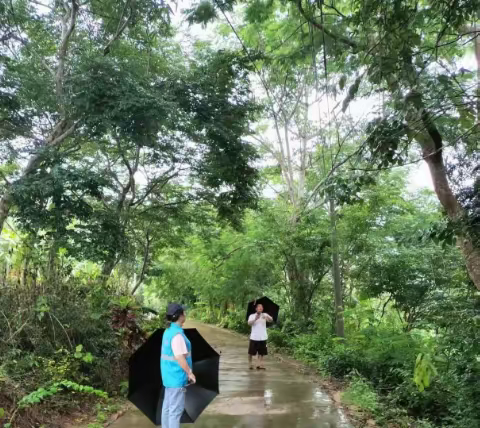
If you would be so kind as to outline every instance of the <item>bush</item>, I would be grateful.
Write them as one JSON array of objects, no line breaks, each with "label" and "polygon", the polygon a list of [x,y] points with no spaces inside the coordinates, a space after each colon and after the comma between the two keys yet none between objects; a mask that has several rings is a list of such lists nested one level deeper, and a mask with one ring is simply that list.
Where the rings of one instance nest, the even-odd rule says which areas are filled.
[{"label": "bush", "polygon": [[364,378],[355,373],[349,376],[350,383],[342,396],[346,403],[354,405],[361,410],[366,411],[370,413],[375,414],[379,408],[379,402],[377,394],[370,383]]},{"label": "bush", "polygon": [[71,281],[67,283],[52,283],[41,288],[42,294],[36,294],[41,289],[27,288],[4,288],[0,294],[0,306],[5,316],[0,316],[0,398],[7,422],[16,410],[15,426],[34,426],[44,423],[52,427],[56,426],[56,415],[68,413],[72,409],[92,404],[94,400],[85,400],[85,394],[100,397],[122,394],[121,384],[127,377],[127,360],[132,351],[141,341],[143,336],[135,321],[140,315],[130,298],[120,300],[108,287],[100,285],[88,286]]},{"label": "bush", "polygon": [[250,328],[247,323],[245,315],[245,311],[239,310],[231,311],[224,317],[220,323],[221,326],[238,332],[243,334],[247,334],[250,330]]},{"label": "bush", "polygon": [[326,372],[336,378],[342,379],[354,371],[366,375],[370,373],[370,369],[364,355],[356,350],[344,345],[336,345],[331,348],[328,355],[324,357],[322,365]]},{"label": "bush", "polygon": [[299,334],[294,336],[290,340],[290,345],[293,350],[293,355],[297,358],[301,360],[312,364],[319,365],[322,359],[322,355],[324,354],[325,344],[326,343],[323,337],[319,335],[311,334]]},{"label": "bush", "polygon": [[273,345],[279,348],[287,350],[291,348],[291,343],[288,339],[288,336],[281,330],[277,329],[270,329],[268,333],[269,333],[269,342]]}]

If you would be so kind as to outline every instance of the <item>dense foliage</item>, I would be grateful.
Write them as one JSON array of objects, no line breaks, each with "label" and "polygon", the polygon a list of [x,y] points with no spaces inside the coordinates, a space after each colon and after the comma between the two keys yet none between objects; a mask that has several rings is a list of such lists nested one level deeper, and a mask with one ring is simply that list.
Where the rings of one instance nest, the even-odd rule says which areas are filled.
[{"label": "dense foliage", "polygon": [[[343,400],[357,408],[360,427],[373,417],[380,426],[472,428],[480,424],[480,247],[478,120],[480,116],[480,43],[476,0],[346,0],[307,2],[299,0],[193,1],[183,15],[195,30],[190,38],[172,24],[173,8],[158,0],[41,0],[0,0],[0,422],[7,427],[63,426],[76,415],[97,413],[97,423],[104,422],[125,394],[127,357],[163,319],[159,314],[169,300],[188,304],[191,316],[246,333],[245,312],[247,301],[266,294],[282,306],[278,324],[270,330],[271,344],[343,383]],[[411,178],[423,162],[428,166],[433,191]]]},{"label": "dense foliage", "polygon": [[[163,274],[148,285],[147,293],[164,301],[180,298],[192,306],[192,313],[204,320],[245,332],[244,310],[249,299],[266,293],[280,303],[282,308],[281,320],[276,329],[270,330],[271,343],[314,366],[323,373],[352,383],[344,397],[385,423],[394,421],[400,426],[409,426],[411,416],[441,426],[475,426],[480,419],[477,408],[479,367],[479,296],[468,283],[461,255],[455,247],[434,242],[426,230],[440,226],[443,220],[432,195],[427,192],[407,193],[402,175],[388,174],[361,192],[363,202],[342,208],[337,224],[345,302],[345,341],[334,337],[335,315],[332,304],[333,294],[330,264],[331,247],[327,241],[322,247],[322,233],[328,225],[318,214],[293,228],[285,222],[285,204],[266,201],[260,211],[247,216],[244,233],[217,228],[191,237],[189,248],[171,252],[157,261]],[[303,305],[299,306],[284,268],[293,254],[303,268],[312,270]]]}]

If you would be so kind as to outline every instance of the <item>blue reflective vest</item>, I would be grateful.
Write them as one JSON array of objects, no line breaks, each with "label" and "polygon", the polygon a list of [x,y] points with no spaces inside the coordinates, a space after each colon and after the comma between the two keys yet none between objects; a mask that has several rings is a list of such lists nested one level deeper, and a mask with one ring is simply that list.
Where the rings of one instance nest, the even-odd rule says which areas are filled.
[{"label": "blue reflective vest", "polygon": [[186,359],[191,370],[192,368],[191,344],[187,337],[186,337],[182,328],[173,322],[170,327],[166,329],[163,335],[161,353],[161,372],[163,385],[168,388],[180,388],[185,387],[188,383],[188,377],[186,373],[175,359],[172,349],[171,343],[173,338],[178,334],[181,334],[185,340],[188,352]]}]

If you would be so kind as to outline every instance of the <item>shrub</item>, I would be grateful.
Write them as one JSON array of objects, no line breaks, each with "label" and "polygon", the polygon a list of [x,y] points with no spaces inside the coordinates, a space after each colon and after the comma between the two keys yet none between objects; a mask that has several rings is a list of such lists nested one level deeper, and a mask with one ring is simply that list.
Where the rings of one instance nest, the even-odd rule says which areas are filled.
[{"label": "shrub", "polygon": [[116,296],[108,287],[99,285],[86,285],[71,282],[46,284],[41,288],[42,294],[38,295],[40,288],[4,288],[0,294],[0,305],[5,315],[0,316],[0,400],[5,414],[4,419],[7,423],[17,408],[14,426],[36,426],[46,422],[48,426],[56,426],[55,417],[72,409],[91,404],[93,400],[85,400],[85,394],[99,397],[106,393],[113,395],[121,393],[120,383],[126,379],[128,357],[138,343],[136,317],[140,315],[135,309],[124,305],[118,308]]},{"label": "shrub", "polygon": [[314,363],[312,364],[318,365],[321,359],[323,351],[324,351],[325,341],[323,337],[318,335],[312,334],[299,334],[294,336],[290,339],[290,343],[295,357],[309,363]]},{"label": "shrub", "polygon": [[337,344],[332,346],[327,355],[323,360],[322,365],[326,372],[335,377],[341,379],[345,377],[353,371],[356,371],[362,374],[370,373],[370,368],[367,363],[365,357],[361,351],[342,344]]},{"label": "shrub", "polygon": [[346,402],[355,406],[364,411],[375,414],[379,408],[379,402],[377,394],[370,383],[364,378],[358,375],[358,373],[355,373],[349,376],[350,381],[348,386],[342,397]]},{"label": "shrub", "polygon": [[289,349],[291,346],[290,340],[289,342],[288,337],[282,330],[276,329],[270,329],[268,333],[269,333],[269,342],[273,345],[279,348],[285,349]]}]

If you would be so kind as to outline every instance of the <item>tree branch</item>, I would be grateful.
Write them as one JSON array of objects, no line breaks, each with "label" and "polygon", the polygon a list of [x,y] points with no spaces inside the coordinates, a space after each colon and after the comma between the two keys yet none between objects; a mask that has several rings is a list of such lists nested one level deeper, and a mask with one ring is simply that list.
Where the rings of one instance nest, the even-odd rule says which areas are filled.
[{"label": "tree branch", "polygon": [[347,18],[344,14],[339,11],[333,4],[331,5],[329,5],[325,3],[323,3],[324,6],[337,12],[338,16],[341,16],[343,18]]},{"label": "tree branch", "polygon": [[67,138],[73,133],[76,127],[79,124],[80,120],[76,121],[67,129],[62,134],[57,137],[55,137],[47,142],[47,144],[51,147],[55,147],[59,145]]},{"label": "tree branch", "polygon": [[[121,183],[122,192],[119,200],[117,206],[117,212],[121,212],[123,210],[125,201],[130,190],[132,190],[133,194],[133,198],[135,198],[135,184],[134,175],[137,171],[139,162],[139,157],[140,149],[137,145],[135,155],[135,163],[132,169],[129,161],[126,157],[123,151],[119,141],[117,139],[117,147],[121,158],[124,164],[127,168],[129,176],[128,178],[128,182],[124,187]],[[131,206],[131,203],[128,205]]]},{"label": "tree branch", "polygon": [[247,244],[247,245],[236,248],[228,253],[222,260],[219,264],[215,266],[215,270],[222,266],[225,262],[227,260],[236,252],[247,247],[251,246],[253,244]]},{"label": "tree branch", "polygon": [[326,177],[319,182],[315,187],[307,199],[304,206],[304,210],[308,205],[309,203],[320,189],[322,187],[335,171],[361,152],[365,146],[366,142],[364,142],[357,150],[348,156],[340,162],[332,167]]},{"label": "tree branch", "polygon": [[171,167],[166,173],[157,179],[152,181],[145,191],[144,195],[135,201],[131,201],[131,206],[137,206],[142,204],[145,200],[155,189],[159,184],[163,184],[164,185],[169,182],[172,178],[178,176],[178,171],[177,171],[169,176],[165,177],[166,174],[174,170],[174,167]]},{"label": "tree branch", "polygon": [[0,177],[4,180],[7,185],[8,185],[12,184],[10,182],[4,173],[0,171]]},{"label": "tree branch", "polygon": [[[79,121],[74,122],[71,126],[58,136],[55,136],[57,133],[62,131],[66,124],[66,120],[61,120],[55,127],[50,136],[46,142],[46,146],[53,148],[57,147],[59,145],[67,138],[72,134],[79,122]],[[43,150],[33,155],[30,159],[23,173],[24,176],[28,174],[37,168],[41,162]]]},{"label": "tree branch", "polygon": [[65,73],[65,62],[68,50],[69,41],[74,30],[78,11],[78,6],[75,0],[71,0],[71,7],[64,6],[65,10],[65,14],[62,20],[62,39],[58,51],[58,63],[55,78],[57,102],[59,103],[61,113],[63,118],[65,118],[65,110],[63,96],[63,88]]},{"label": "tree branch", "polygon": [[192,201],[192,199],[188,198],[181,201],[162,204],[156,204],[148,207],[137,213],[140,215],[145,214],[153,210],[159,210],[165,208],[172,207],[184,204],[186,204]]},{"label": "tree branch", "polygon": [[147,231],[146,236],[146,244],[141,273],[139,278],[134,288],[133,289],[131,294],[134,295],[142,283],[144,279],[150,251],[150,245],[152,241],[150,238],[149,231]]},{"label": "tree branch", "polygon": [[321,31],[328,36],[348,46],[353,48],[357,48],[358,44],[353,40],[340,34],[336,34],[325,28],[325,26],[317,21],[307,14],[302,5],[302,0],[295,0],[298,9],[302,16],[315,27]]},{"label": "tree branch", "polygon": [[[103,153],[105,157],[107,165],[107,169],[110,174],[113,178],[115,182],[119,185],[119,187],[123,190],[124,187],[120,180],[119,181],[118,175],[112,168],[112,163],[110,160],[108,153],[105,150]],[[117,159],[113,161],[113,165],[114,164],[119,160]]]},{"label": "tree branch", "polygon": [[390,295],[386,302],[383,304],[381,318],[380,316],[380,320],[382,320],[384,316],[386,308],[388,304],[391,300],[392,299],[392,295]]},{"label": "tree branch", "polygon": [[[15,40],[21,44],[26,49],[36,56],[52,76],[54,80],[56,78],[56,74],[55,72],[42,56],[39,55],[35,52],[31,52],[30,48],[28,42],[28,41],[17,35],[12,32],[10,32],[3,36],[0,40],[1,44],[10,39],[11,39]],[[18,31],[21,32],[20,28]]]},{"label": "tree branch", "polygon": [[[112,44],[119,39],[129,22],[132,16],[133,12],[133,6],[134,0],[127,0],[124,7],[121,15],[119,21],[116,32],[112,38],[107,44],[104,49],[104,56],[108,55],[110,51]],[[123,23],[122,22],[126,11],[128,7],[130,9],[129,14]]]}]

